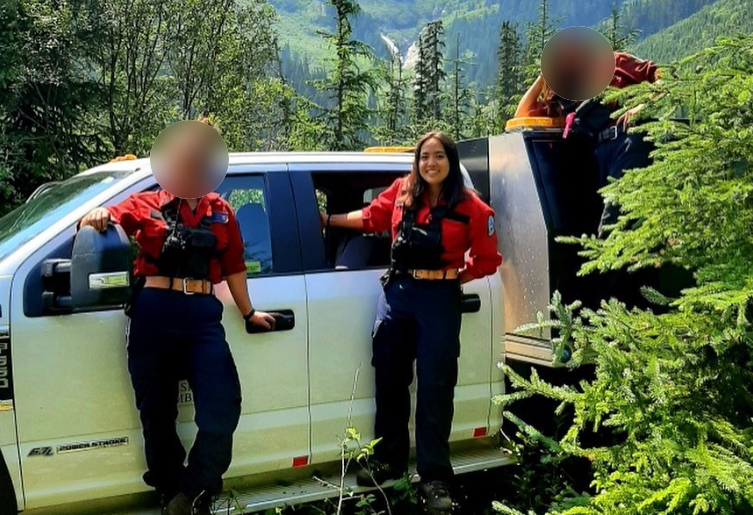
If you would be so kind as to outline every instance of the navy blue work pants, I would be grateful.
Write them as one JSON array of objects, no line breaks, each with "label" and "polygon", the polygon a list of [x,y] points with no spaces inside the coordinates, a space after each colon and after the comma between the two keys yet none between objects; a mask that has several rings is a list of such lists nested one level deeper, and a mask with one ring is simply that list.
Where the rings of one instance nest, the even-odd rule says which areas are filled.
[{"label": "navy blue work pants", "polygon": [[[617,138],[600,143],[596,148],[595,155],[599,170],[599,187],[607,186],[609,177],[616,179],[621,178],[626,170],[647,167],[650,163],[649,153],[653,150],[653,146],[644,140],[641,134],[628,134],[619,129]],[[619,215],[618,207],[606,202],[598,229],[599,238],[605,237],[605,226],[616,223]]]},{"label": "navy blue work pants", "polygon": [[[241,408],[241,393],[238,375],[221,323],[223,305],[214,295],[188,295],[170,290],[144,288],[134,304],[127,337],[129,369],[142,424],[148,470],[144,477],[146,483],[169,497],[181,491],[192,498],[204,491],[214,494],[222,492],[222,476],[231,463],[233,434],[238,424]],[[184,467],[186,453],[176,432],[179,380],[187,378],[193,394],[198,434]]]},{"label": "navy blue work pants", "polygon": [[[628,134],[619,129],[617,138],[603,142],[596,147],[595,155],[599,169],[599,186],[602,187],[608,184],[610,177],[617,179],[621,178],[626,170],[647,167],[650,163],[649,153],[654,149],[651,143],[644,140],[642,135],[633,133]],[[637,306],[648,306],[640,291],[640,287],[656,280],[654,271],[647,270],[631,273],[621,270],[603,273],[600,280],[601,284],[600,289],[603,298],[615,297],[624,302],[630,307]],[[619,215],[619,208],[606,201],[598,229],[598,238],[604,238],[608,235],[605,226],[617,223]]]},{"label": "navy blue work pants", "polygon": [[410,444],[408,427],[411,407],[409,387],[413,379],[413,366],[416,361],[417,387],[416,430],[417,471],[423,480],[447,480],[454,476],[450,460],[449,440],[454,410],[454,389],[457,382],[460,341],[462,291],[458,280],[420,280],[404,275],[398,275],[387,286],[380,296],[373,336],[373,364],[376,376],[376,410],[375,435],[383,439],[375,447],[375,458],[401,470],[407,466]]}]

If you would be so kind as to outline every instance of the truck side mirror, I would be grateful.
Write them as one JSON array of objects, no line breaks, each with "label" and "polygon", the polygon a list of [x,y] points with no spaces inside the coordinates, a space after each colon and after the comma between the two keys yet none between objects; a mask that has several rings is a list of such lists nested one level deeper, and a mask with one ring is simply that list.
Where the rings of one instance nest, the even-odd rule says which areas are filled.
[{"label": "truck side mirror", "polygon": [[71,297],[71,306],[74,311],[126,304],[131,295],[130,275],[131,243],[120,225],[109,224],[105,232],[101,233],[89,226],[83,227],[76,236],[73,247],[70,271]]}]

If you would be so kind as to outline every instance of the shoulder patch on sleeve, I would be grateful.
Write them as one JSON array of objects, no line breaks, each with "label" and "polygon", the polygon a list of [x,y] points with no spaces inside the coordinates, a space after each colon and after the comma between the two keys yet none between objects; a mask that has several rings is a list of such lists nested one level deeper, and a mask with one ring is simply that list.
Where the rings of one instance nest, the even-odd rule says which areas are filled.
[{"label": "shoulder patch on sleeve", "polygon": [[489,215],[487,222],[487,233],[489,237],[493,236],[495,233],[495,219],[494,215]]},{"label": "shoulder patch on sleeve", "polygon": [[224,212],[213,212],[211,216],[211,222],[213,223],[217,223],[224,224],[228,223],[229,217],[228,213]]}]

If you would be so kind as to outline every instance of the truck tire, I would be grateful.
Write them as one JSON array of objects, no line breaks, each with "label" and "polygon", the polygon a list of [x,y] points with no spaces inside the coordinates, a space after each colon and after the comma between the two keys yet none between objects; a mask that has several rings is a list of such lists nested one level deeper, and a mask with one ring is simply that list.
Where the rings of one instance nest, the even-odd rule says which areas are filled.
[{"label": "truck tire", "polygon": [[16,495],[9,471],[6,463],[0,450],[0,515],[16,515],[18,512],[18,508],[16,500]]}]

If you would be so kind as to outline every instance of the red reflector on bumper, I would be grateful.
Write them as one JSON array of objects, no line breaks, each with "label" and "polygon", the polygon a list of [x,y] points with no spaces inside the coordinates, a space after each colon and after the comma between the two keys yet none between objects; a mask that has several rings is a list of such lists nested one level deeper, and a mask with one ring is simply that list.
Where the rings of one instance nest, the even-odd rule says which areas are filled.
[{"label": "red reflector on bumper", "polygon": [[301,456],[297,457],[294,457],[292,463],[293,468],[303,467],[307,466],[308,462],[308,456]]},{"label": "red reflector on bumper", "polygon": [[487,429],[484,427],[474,428],[473,437],[476,438],[483,437],[487,435]]}]

